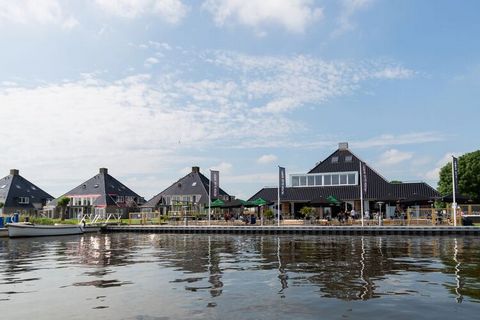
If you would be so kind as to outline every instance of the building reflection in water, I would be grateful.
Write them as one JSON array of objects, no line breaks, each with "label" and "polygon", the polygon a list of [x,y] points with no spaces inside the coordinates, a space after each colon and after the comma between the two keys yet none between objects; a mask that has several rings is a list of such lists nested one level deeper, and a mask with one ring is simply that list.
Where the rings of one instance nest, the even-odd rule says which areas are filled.
[{"label": "building reflection in water", "polygon": [[[480,244],[477,239],[469,237],[460,238],[438,237],[411,237],[393,236],[385,237],[363,236],[269,236],[146,234],[99,234],[49,239],[0,240],[0,283],[12,283],[22,280],[22,273],[44,267],[42,264],[54,259],[55,267],[67,267],[73,265],[81,265],[91,269],[84,274],[99,280],[113,280],[102,278],[116,272],[114,267],[149,263],[161,270],[167,268],[174,271],[176,278],[171,280],[172,286],[178,284],[191,292],[205,291],[213,298],[221,296],[225,288],[225,276],[237,272],[244,272],[253,275],[259,270],[271,275],[279,285],[278,295],[285,297],[296,287],[315,287],[322,297],[346,300],[367,300],[381,297],[386,294],[414,294],[415,282],[396,288],[392,285],[387,289],[379,287],[394,278],[402,281],[413,281],[403,275],[407,273],[418,273],[417,278],[431,276],[438,280],[460,304],[466,297],[480,302]],[[442,280],[451,278],[451,282]]]}]

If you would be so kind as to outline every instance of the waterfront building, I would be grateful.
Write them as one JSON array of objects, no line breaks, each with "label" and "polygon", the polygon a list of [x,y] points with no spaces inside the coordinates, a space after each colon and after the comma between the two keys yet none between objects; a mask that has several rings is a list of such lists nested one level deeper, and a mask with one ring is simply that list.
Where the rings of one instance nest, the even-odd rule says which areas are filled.
[{"label": "waterfront building", "polygon": [[4,206],[0,211],[6,214],[20,213],[23,214],[34,215],[38,214],[46,203],[55,198],[20,175],[18,169],[11,169],[10,174],[0,180],[0,202],[4,204]]},{"label": "waterfront building", "polygon": [[104,218],[109,214],[113,214],[125,217],[128,212],[138,210],[138,206],[145,202],[143,198],[116,179],[109,174],[107,168],[100,168],[98,174],[56,199],[50,202],[45,206],[44,211],[51,218],[59,216],[57,205],[58,200],[63,197],[69,197],[70,201],[67,207],[67,211],[66,218],[77,218],[85,215],[94,214]]},{"label": "waterfront building", "polygon": [[[174,213],[182,214],[186,211],[193,213],[198,213],[203,212],[208,206],[209,200],[209,179],[200,172],[200,168],[197,166],[193,166],[191,172],[184,176],[141,206],[143,212],[160,212],[161,214],[165,214],[170,211]],[[228,194],[220,187],[218,199],[226,201],[233,199],[233,197]],[[211,197],[212,202],[217,199]]]},{"label": "waterfront building", "polygon": [[[352,208],[357,212],[361,211],[360,162],[364,163],[365,173],[362,177],[364,189],[364,211],[372,212],[382,210],[383,217],[393,217],[408,206],[412,208],[430,207],[436,199],[440,199],[440,194],[425,182],[389,182],[380,174],[365,163],[348,148],[348,143],[340,143],[338,149],[322,161],[316,164],[307,174],[289,174],[290,184],[286,189],[281,201],[281,214],[286,217],[299,217],[300,209],[305,206],[317,207],[318,216],[327,217],[334,217],[340,212],[351,212]],[[252,196],[250,200],[260,198],[277,203],[277,187],[265,187]]]}]

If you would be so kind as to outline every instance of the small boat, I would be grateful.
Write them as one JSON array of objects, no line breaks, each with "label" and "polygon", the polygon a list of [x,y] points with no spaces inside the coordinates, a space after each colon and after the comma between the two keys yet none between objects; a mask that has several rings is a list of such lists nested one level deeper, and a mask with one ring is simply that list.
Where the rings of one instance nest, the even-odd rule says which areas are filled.
[{"label": "small boat", "polygon": [[37,225],[29,223],[7,223],[8,235],[10,237],[27,237],[48,236],[71,235],[79,234],[83,234],[84,231],[81,225],[70,225],[66,224],[60,225]]},{"label": "small boat", "polygon": [[8,229],[6,228],[0,228],[0,238],[3,237],[8,237]]}]

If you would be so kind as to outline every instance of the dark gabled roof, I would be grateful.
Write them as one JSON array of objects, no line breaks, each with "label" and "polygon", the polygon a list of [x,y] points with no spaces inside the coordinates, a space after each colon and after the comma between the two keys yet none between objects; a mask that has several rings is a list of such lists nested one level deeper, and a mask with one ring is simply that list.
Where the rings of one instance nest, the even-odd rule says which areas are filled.
[{"label": "dark gabled roof", "polygon": [[[366,168],[367,188],[365,198],[367,200],[381,200],[394,201],[406,199],[410,199],[421,201],[440,197],[439,193],[429,185],[423,182],[415,183],[403,183],[393,184],[389,182],[372,168],[365,164]],[[286,194],[281,201],[303,201],[320,200],[332,195],[341,200],[354,200],[360,198],[360,185],[353,186],[330,186],[308,187],[292,187],[286,188]],[[354,171],[359,172],[361,159],[349,150],[347,143],[342,146],[308,172],[309,174],[316,173],[348,172]],[[276,201],[277,197],[277,188],[264,188],[249,199],[251,200],[261,197],[270,201]]]},{"label": "dark gabled roof", "polygon": [[[386,201],[411,200],[412,201],[426,201],[440,197],[439,193],[426,183],[421,182],[419,183],[411,183],[393,184],[387,183],[384,189],[380,188],[369,187],[369,190],[365,196],[365,200]],[[308,202],[314,200],[318,202],[322,199],[326,199],[329,195],[341,200],[356,200],[360,199],[360,190],[359,186],[324,186],[322,187],[287,187],[285,196],[282,197],[282,201],[303,201]],[[277,188],[263,188],[249,199],[249,202],[259,197],[269,201],[277,202]]]},{"label": "dark gabled roof", "polygon": [[[207,205],[208,201],[209,179],[201,173],[198,167],[193,167],[191,172],[186,175],[161,192],[145,203],[142,207],[156,207],[159,203],[160,205],[162,200],[165,196],[180,195],[200,195],[199,203]],[[221,187],[219,190],[219,194],[223,196],[229,196]]]},{"label": "dark gabled roof", "polygon": [[[54,198],[53,197],[26,179],[19,175],[18,170],[12,169],[9,175],[0,179],[0,201],[4,202],[5,207],[23,207],[27,209],[40,207],[38,205]],[[18,197],[29,197],[29,204],[18,204]]]},{"label": "dark gabled roof", "polygon": [[[118,205],[112,197],[113,196],[122,196],[126,197],[128,196],[137,198],[137,201],[142,201],[143,198],[116,179],[109,174],[107,168],[100,168],[99,173],[83,183],[61,196],[99,195],[99,197],[95,199],[93,205],[98,206],[113,206]],[[49,205],[56,205],[57,200],[62,197],[60,197],[49,203]]]}]

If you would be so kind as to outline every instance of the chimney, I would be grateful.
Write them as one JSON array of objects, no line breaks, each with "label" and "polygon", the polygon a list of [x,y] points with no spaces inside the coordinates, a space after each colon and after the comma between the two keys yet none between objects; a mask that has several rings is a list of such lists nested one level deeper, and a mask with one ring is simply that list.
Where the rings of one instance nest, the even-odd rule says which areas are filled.
[{"label": "chimney", "polygon": [[100,174],[108,174],[108,169],[106,168],[100,168],[99,171]]},{"label": "chimney", "polygon": [[10,171],[10,175],[14,176],[19,175],[19,170],[17,169],[11,169]]},{"label": "chimney", "polygon": [[192,169],[192,173],[199,173],[200,171],[200,167],[196,166],[193,166]]},{"label": "chimney", "polygon": [[340,142],[338,148],[340,150],[347,150],[348,148],[348,142]]}]

